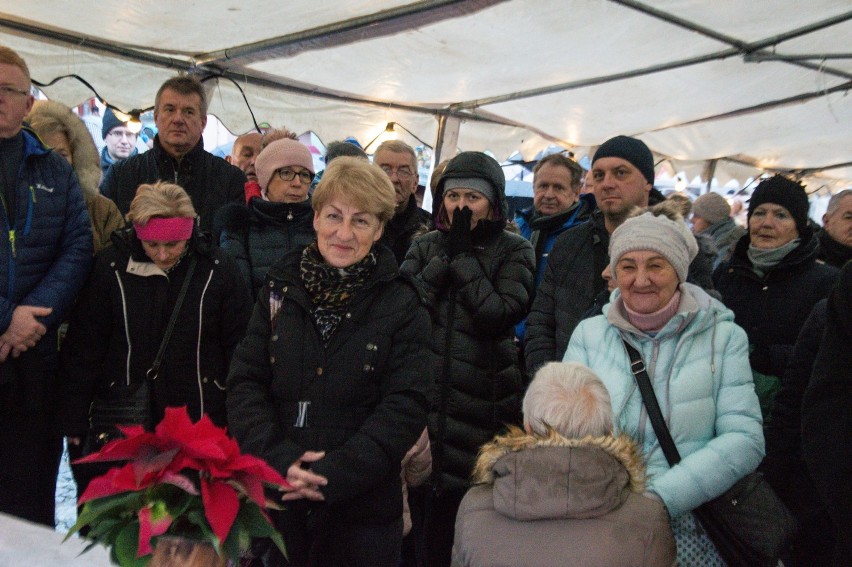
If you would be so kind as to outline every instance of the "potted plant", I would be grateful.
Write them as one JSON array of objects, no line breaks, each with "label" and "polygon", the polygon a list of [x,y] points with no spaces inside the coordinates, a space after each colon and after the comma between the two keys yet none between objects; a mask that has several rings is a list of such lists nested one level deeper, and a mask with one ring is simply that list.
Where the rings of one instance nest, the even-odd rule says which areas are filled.
[{"label": "potted plant", "polygon": [[77,462],[128,461],[123,466],[112,468],[107,474],[93,479],[78,501],[83,507],[76,523],[65,538],[88,526],[87,538],[92,540],[90,547],[100,544],[110,547],[112,560],[122,566],[148,566],[158,539],[176,536],[209,544],[220,558],[237,561],[248,548],[253,538],[268,537],[284,552],[283,538],[273,526],[264,508],[274,506],[264,499],[264,485],[270,485],[280,490],[290,488],[285,479],[261,459],[240,453],[237,443],[221,428],[214,425],[206,415],[193,424],[185,408],[166,408],[164,420],[151,433],[140,426],[119,427],[125,438],[109,442],[98,452],[83,458]]}]

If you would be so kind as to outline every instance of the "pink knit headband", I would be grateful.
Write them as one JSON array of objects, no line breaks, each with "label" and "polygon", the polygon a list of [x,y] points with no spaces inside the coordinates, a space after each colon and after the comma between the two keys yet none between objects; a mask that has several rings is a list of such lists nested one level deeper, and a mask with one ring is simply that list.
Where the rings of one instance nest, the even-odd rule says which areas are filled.
[{"label": "pink knit headband", "polygon": [[134,227],[137,237],[143,241],[149,241],[170,242],[183,240],[187,240],[191,237],[194,225],[194,219],[189,217],[174,217],[172,218],[152,218],[144,225],[134,223]]}]

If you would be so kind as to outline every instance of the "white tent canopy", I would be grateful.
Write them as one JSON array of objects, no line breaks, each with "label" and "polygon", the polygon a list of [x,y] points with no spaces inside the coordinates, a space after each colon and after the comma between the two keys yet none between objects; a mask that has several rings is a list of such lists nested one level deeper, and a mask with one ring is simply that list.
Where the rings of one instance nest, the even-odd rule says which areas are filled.
[{"label": "white tent canopy", "polygon": [[[327,141],[353,135],[366,144],[393,122],[443,150],[445,158],[454,148],[490,150],[501,160],[519,148],[526,159],[555,142],[580,153],[622,132],[642,138],[662,158],[670,158],[676,171],[727,178],[726,172],[747,168],[797,173],[812,186],[835,190],[852,182],[852,52],[852,6],[848,0],[756,0],[752,2],[665,0],[643,3],[626,0],[454,0],[434,1],[368,0],[295,2],[278,0],[179,2],[159,0],[101,0],[90,2],[0,0],[0,44],[12,46],[28,61],[34,80],[45,84],[62,75],[76,74],[88,81],[105,101],[125,110],[150,108],[159,83],[180,70],[211,76],[211,110],[232,132],[245,132],[255,124],[236,82],[242,89],[257,120],[301,132],[311,130]],[[92,96],[91,90],[76,80],[66,78],[42,89],[49,97],[74,106]]]}]

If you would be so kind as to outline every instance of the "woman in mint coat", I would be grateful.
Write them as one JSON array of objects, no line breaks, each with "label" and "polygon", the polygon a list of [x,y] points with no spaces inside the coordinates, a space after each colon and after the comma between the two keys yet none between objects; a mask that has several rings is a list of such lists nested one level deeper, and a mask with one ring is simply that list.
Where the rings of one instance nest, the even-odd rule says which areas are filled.
[{"label": "woman in mint coat", "polygon": [[[698,287],[685,283],[688,265],[697,252],[697,244],[683,224],[647,213],[627,221],[613,233],[610,244],[610,267],[618,287],[601,315],[582,321],[573,334],[563,360],[579,362],[592,368],[602,379],[609,390],[618,429],[641,444],[647,460],[649,496],[661,499],[669,513],[678,546],[678,565],[723,565],[714,547],[689,512],[723,493],[742,477],[755,470],[765,454],[761,415],[748,360],[748,344],[745,332],[733,322],[733,313]],[[641,353],[663,414],[682,459],[675,467],[669,467],[645,410],[623,341],[627,341]]]}]

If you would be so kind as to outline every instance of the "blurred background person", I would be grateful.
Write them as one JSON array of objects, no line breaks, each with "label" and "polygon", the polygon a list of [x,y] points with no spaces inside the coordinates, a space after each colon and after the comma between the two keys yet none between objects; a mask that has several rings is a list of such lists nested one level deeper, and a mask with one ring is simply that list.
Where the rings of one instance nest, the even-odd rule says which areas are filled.
[{"label": "blurred background person", "polygon": [[494,159],[481,152],[463,152],[449,161],[437,185],[433,218],[436,229],[414,239],[401,271],[416,278],[426,293],[432,318],[431,344],[435,382],[432,386],[429,425],[433,460],[432,493],[427,514],[426,529],[430,565],[449,565],[456,511],[467,488],[478,448],[507,424],[518,422],[520,415],[520,401],[524,386],[514,342],[514,327],[528,311],[533,291],[534,252],[529,242],[520,235],[506,230],[505,178],[501,167]]},{"label": "blurred background person", "polygon": [[818,259],[839,269],[852,258],[852,189],[846,189],[833,195],[829,201],[826,212],[823,216],[823,228],[817,232],[816,236],[819,246]]},{"label": "blurred background person", "polygon": [[137,135],[129,129],[126,122],[122,122],[109,107],[105,109],[101,132],[104,142],[104,146],[100,153],[101,167],[104,174],[112,164],[138,154],[136,147]]},{"label": "blurred background person", "polygon": [[459,509],[453,552],[453,567],[483,567],[495,565],[526,567],[574,565],[609,567],[615,565],[635,565],[669,567],[675,564],[676,549],[667,513],[659,499],[644,497],[645,469],[643,456],[637,443],[625,434],[615,436],[610,396],[599,377],[581,364],[550,362],[538,370],[523,400],[524,430],[512,428],[508,434],[498,436],[480,450],[473,476],[474,486],[468,491]]},{"label": "blurred background person", "polygon": [[737,242],[746,233],[745,229],[736,224],[731,216],[731,208],[726,199],[717,193],[711,191],[698,197],[692,205],[692,230],[695,235],[704,234],[712,238],[717,248],[717,256],[714,262],[714,269],[724,261],[729,259]]},{"label": "blurred background person", "polygon": [[249,324],[248,333],[235,354],[228,385],[230,429],[244,451],[263,458],[285,476],[295,490],[284,495],[286,509],[272,514],[286,542],[288,559],[267,557],[267,564],[395,567],[400,558],[403,524],[401,462],[426,427],[427,392],[431,380],[428,347],[423,338],[429,333],[429,316],[410,280],[400,277],[394,254],[378,241],[395,208],[394,190],[385,173],[365,160],[344,156],[333,160],[312,198],[317,241],[300,251],[291,251],[271,268]]},{"label": "blurred background person", "polygon": [[[579,362],[591,368],[603,381],[610,395],[618,432],[625,433],[641,444],[647,463],[649,479],[647,495],[660,499],[669,513],[678,549],[678,565],[723,565],[714,546],[690,512],[726,491],[739,480],[756,469],[765,452],[760,411],[748,364],[748,346],[745,334],[734,322],[732,312],[697,286],[685,282],[689,264],[699,249],[687,225],[649,212],[626,221],[613,232],[610,241],[610,269],[617,286],[602,315],[581,321],[572,336],[563,360]],[[641,355],[667,425],[683,460],[670,467],[645,410],[625,344],[629,344]]]},{"label": "blurred background person", "polygon": [[308,192],[314,175],[313,159],[307,147],[295,140],[283,138],[271,143],[260,152],[253,165],[262,195],[250,199],[247,205],[231,204],[221,208],[214,223],[215,231],[221,231],[220,245],[236,262],[247,283],[252,288],[252,296],[256,297],[265,280],[266,274],[271,266],[287,253],[294,250],[300,250],[315,240],[313,224],[313,210]]}]

